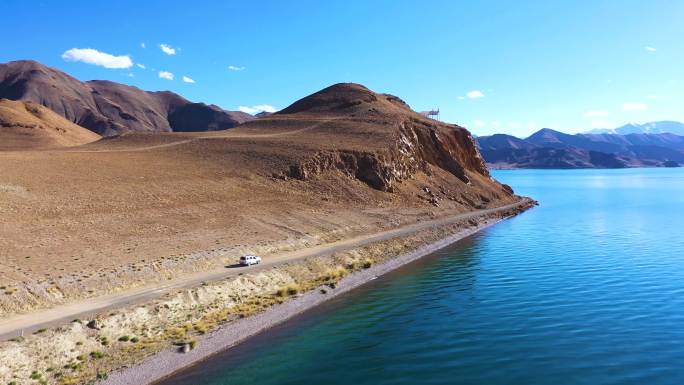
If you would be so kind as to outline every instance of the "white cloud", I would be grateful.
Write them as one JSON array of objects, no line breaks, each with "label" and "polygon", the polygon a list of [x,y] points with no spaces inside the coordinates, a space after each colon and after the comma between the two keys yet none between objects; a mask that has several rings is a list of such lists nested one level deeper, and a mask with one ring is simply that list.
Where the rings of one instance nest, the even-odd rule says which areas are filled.
[{"label": "white cloud", "polygon": [[466,98],[463,96],[458,96],[457,99],[459,100],[463,100]]},{"label": "white cloud", "polygon": [[650,46],[646,46],[645,49],[646,51],[651,52],[655,52],[658,50],[655,48]]},{"label": "white cloud", "polygon": [[238,109],[240,111],[251,114],[255,114],[261,112],[268,112],[272,113],[277,111],[276,108],[270,105],[262,104],[263,105],[250,106],[252,107],[246,106],[239,106]]},{"label": "white cloud", "polygon": [[277,111],[276,108],[270,105],[262,104],[264,105],[258,105],[254,107],[264,112],[268,112],[272,113]]},{"label": "white cloud", "polygon": [[233,71],[241,71],[246,69],[246,67],[242,66],[236,66],[230,65],[229,67],[228,65],[228,70]]},{"label": "white cloud", "polygon": [[132,78],[132,77],[136,76],[132,73],[128,73],[127,76]]},{"label": "white cloud", "polygon": [[591,110],[593,111],[588,111],[583,114],[583,116],[587,118],[604,117],[608,116],[610,114],[606,111],[596,110]]},{"label": "white cloud", "polygon": [[648,109],[648,107],[646,104],[635,102],[627,102],[623,104],[623,110],[628,111],[643,111]]},{"label": "white cloud", "polygon": [[176,49],[169,45],[165,44],[160,44],[159,46],[162,52],[163,51],[165,54],[170,55],[175,55],[176,53]]},{"label": "white cloud", "polygon": [[516,122],[511,122],[507,124],[508,128],[522,128],[522,125]]},{"label": "white cloud", "polygon": [[75,47],[64,52],[61,57],[67,61],[82,62],[99,66],[110,69],[121,69],[130,68],[133,64],[133,63],[129,56],[125,55],[120,56],[116,56],[93,49],[89,48],[81,49]]},{"label": "white cloud", "polygon": [[485,96],[481,91],[477,90],[472,90],[466,94],[468,98],[472,99],[481,98]]},{"label": "white cloud", "polygon": [[143,42],[140,43],[141,48],[146,48],[146,44]]},{"label": "white cloud", "polygon": [[616,126],[612,123],[606,120],[602,119],[592,119],[590,123],[592,128],[611,128]]},{"label": "white cloud", "polygon": [[498,121],[494,121],[491,123],[492,127],[497,128],[501,127],[501,123]]},{"label": "white cloud", "polygon": [[158,75],[160,79],[161,78],[169,80],[173,80],[174,78],[174,74],[170,72],[166,71],[159,71]]},{"label": "white cloud", "polygon": [[195,81],[189,77],[185,76],[183,76],[182,79],[183,82],[188,83],[193,83],[194,85]]},{"label": "white cloud", "polygon": [[137,62],[136,66],[142,69],[146,69],[146,66],[144,64],[138,63]]},{"label": "white cloud", "polygon": [[474,125],[477,127],[484,127],[486,126],[486,122],[483,121],[478,119],[474,121]]}]

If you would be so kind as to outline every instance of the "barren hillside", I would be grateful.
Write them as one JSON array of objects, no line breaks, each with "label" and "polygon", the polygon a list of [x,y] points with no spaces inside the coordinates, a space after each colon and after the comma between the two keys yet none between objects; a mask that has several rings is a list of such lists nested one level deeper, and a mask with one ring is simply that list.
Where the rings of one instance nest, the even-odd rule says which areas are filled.
[{"label": "barren hillside", "polygon": [[0,99],[0,151],[7,150],[22,150],[52,148],[82,145],[97,140],[100,136],[84,128],[74,124],[66,120],[52,111],[40,105],[31,102],[13,101],[5,99]]},{"label": "barren hillside", "polygon": [[301,100],[281,112],[226,131],[191,133],[129,133],[67,150],[0,153],[0,217],[0,279],[21,289],[30,286],[31,293],[21,300],[24,307],[51,296],[57,300],[78,291],[81,295],[168,278],[181,271],[198,270],[230,263],[243,251],[266,255],[281,251],[478,208],[493,207],[516,201],[518,197],[490,177],[467,129],[430,120],[412,111],[397,97],[372,92],[359,84],[337,84]]}]

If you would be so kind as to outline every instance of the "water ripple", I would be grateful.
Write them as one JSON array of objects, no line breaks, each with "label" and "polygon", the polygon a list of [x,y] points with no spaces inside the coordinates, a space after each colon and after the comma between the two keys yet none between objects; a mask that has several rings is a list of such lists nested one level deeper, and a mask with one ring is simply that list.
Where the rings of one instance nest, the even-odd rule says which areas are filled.
[{"label": "water ripple", "polygon": [[684,378],[684,239],[681,232],[684,222],[684,170],[643,170],[529,171],[499,172],[496,176],[523,194],[534,196],[542,206],[393,273],[257,339],[169,379],[163,384],[352,384],[356,385],[375,384],[683,384]]}]

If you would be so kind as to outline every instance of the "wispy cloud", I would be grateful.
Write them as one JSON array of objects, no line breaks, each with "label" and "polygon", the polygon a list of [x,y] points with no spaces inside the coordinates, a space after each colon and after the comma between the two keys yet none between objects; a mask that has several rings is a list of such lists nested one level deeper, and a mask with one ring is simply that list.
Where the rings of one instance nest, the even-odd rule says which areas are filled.
[{"label": "wispy cloud", "polygon": [[182,81],[186,83],[190,83],[194,84],[195,82],[194,80],[189,77],[185,76],[183,76],[182,79]]},{"label": "wispy cloud", "polygon": [[238,110],[246,113],[253,114],[261,112],[276,112],[277,110],[276,108],[270,105],[264,104],[260,105],[257,105],[249,107],[250,106],[240,106],[239,105]]},{"label": "wispy cloud", "polygon": [[608,116],[610,114],[606,111],[598,110],[591,110],[593,111],[588,111],[583,114],[583,116],[587,118],[604,117]]},{"label": "wispy cloud", "polygon": [[136,63],[136,66],[142,69],[146,69],[146,66],[145,65],[140,63]]},{"label": "wispy cloud", "polygon": [[647,98],[650,99],[654,100],[656,99],[660,99],[663,97],[659,95],[648,95]]},{"label": "wispy cloud", "polygon": [[242,66],[236,66],[230,65],[229,67],[228,65],[228,70],[233,71],[241,71],[246,69],[246,67]]},{"label": "wispy cloud", "polygon": [[463,96],[458,96],[457,99],[459,100],[463,100],[466,98]]},{"label": "wispy cloud", "polygon": [[648,107],[646,104],[637,102],[627,102],[623,104],[623,110],[628,111],[644,111],[648,109]]},{"label": "wispy cloud", "polygon": [[485,96],[481,91],[477,90],[472,90],[466,94],[467,97],[471,99],[481,98]]},{"label": "wispy cloud", "polygon": [[142,49],[146,48],[146,46],[145,42],[141,42],[140,44],[141,48],[144,48]]},{"label": "wispy cloud", "polygon": [[474,121],[474,126],[477,127],[484,127],[486,126],[486,122],[483,121],[478,119]]},{"label": "wispy cloud", "polygon": [[90,48],[73,48],[64,52],[61,57],[67,61],[78,62],[82,62],[99,66],[110,69],[121,69],[130,68],[133,64],[133,63],[129,56],[125,55],[120,56],[116,56]]},{"label": "wispy cloud", "polygon": [[590,123],[592,128],[610,128],[615,126],[614,124],[609,121],[602,119],[592,119]]},{"label": "wispy cloud", "polygon": [[522,128],[522,125],[519,123],[515,122],[511,122],[507,124],[508,128]]},{"label": "wispy cloud", "polygon": [[159,71],[158,75],[160,79],[161,78],[169,80],[173,80],[174,78],[174,74],[170,72],[166,71]]},{"label": "wispy cloud", "polygon": [[175,55],[176,53],[176,49],[171,46],[167,44],[160,44],[159,46],[162,52],[163,52],[168,55]]},{"label": "wispy cloud", "polygon": [[646,51],[651,52],[655,52],[658,50],[655,48],[650,46],[646,46],[645,49]]}]

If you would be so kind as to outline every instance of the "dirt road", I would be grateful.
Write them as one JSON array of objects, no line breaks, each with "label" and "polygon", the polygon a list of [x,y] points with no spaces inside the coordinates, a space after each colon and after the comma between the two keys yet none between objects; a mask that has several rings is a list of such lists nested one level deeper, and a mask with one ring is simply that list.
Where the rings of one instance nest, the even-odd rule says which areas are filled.
[{"label": "dirt road", "polygon": [[99,312],[138,303],[148,302],[165,294],[179,289],[197,286],[203,283],[224,279],[248,271],[255,271],[302,259],[346,251],[373,243],[411,234],[420,231],[451,224],[485,215],[504,211],[528,204],[526,199],[519,202],[495,208],[472,211],[472,212],[425,221],[388,230],[347,239],[264,258],[263,262],[257,266],[238,268],[226,268],[202,272],[159,284],[136,288],[60,306],[27,314],[19,315],[0,320],[0,340],[8,339],[40,329],[60,325],[77,318],[87,318]]}]

